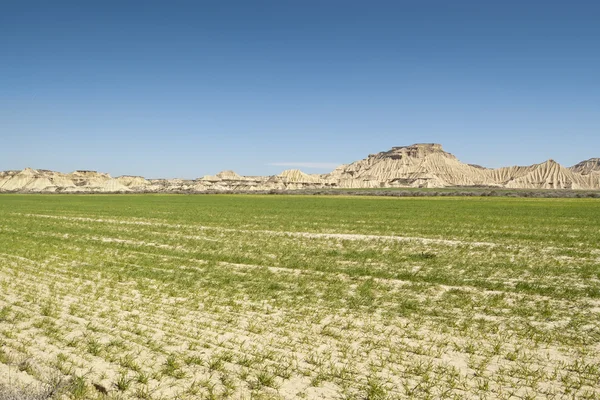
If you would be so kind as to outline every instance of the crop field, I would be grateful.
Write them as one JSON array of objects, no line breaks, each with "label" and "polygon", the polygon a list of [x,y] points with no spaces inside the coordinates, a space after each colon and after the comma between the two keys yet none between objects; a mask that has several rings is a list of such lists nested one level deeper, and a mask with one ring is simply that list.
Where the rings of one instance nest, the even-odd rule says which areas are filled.
[{"label": "crop field", "polygon": [[0,197],[0,398],[21,399],[67,398],[78,399],[276,399],[517,398],[600,399],[600,200],[591,199],[431,198],[217,195],[4,195]]}]

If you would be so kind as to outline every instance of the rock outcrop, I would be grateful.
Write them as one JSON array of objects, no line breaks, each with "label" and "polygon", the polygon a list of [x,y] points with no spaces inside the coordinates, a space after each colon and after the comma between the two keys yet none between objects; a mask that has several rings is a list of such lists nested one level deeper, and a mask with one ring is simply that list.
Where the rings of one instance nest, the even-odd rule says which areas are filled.
[{"label": "rock outcrop", "polygon": [[572,171],[584,175],[588,175],[593,172],[600,173],[600,158],[590,158],[592,159],[585,160],[569,168]]},{"label": "rock outcrop", "polygon": [[78,171],[68,174],[46,170],[36,170],[29,168],[19,171],[6,171],[0,175],[0,191],[19,192],[63,192],[67,193],[86,192],[128,192],[130,189],[117,180],[110,177],[110,175],[93,171]]},{"label": "rock outcrop", "polygon": [[284,181],[290,183],[322,183],[323,179],[320,175],[310,175],[303,172],[297,169],[292,169],[284,171],[278,175]]},{"label": "rock outcrop", "polygon": [[330,174],[330,178],[338,181],[340,187],[349,188],[404,187],[436,187],[459,186],[470,186],[486,184],[487,176],[487,170],[462,163],[453,155],[444,151],[440,144],[416,144],[411,146],[395,147],[388,151],[370,155],[365,159],[347,165],[343,165],[337,168]]},{"label": "rock outcrop", "polygon": [[591,189],[587,180],[579,174],[573,172],[550,159],[546,162],[521,169],[519,176],[515,177],[506,183],[504,186],[510,188],[547,189]]},{"label": "rock outcrop", "polygon": [[117,181],[122,185],[128,188],[142,188],[150,185],[150,181],[140,176],[121,176],[116,178]]},{"label": "rock outcrop", "polygon": [[392,188],[412,187],[427,188],[483,186],[487,187],[535,189],[558,189],[593,190],[600,189],[600,158],[593,158],[579,163],[569,168],[564,167],[552,160],[529,166],[516,166],[491,169],[476,165],[462,163],[453,155],[443,150],[440,144],[422,143],[409,146],[394,147],[390,150],[370,155],[365,159],[339,166],[329,174],[307,174],[294,168],[272,176],[242,176],[231,170],[222,171],[213,176],[207,175],[197,179],[148,179],[138,176],[121,176],[113,179],[109,174],[85,170],[80,170],[67,174],[46,170],[25,169],[21,171],[0,171],[0,192],[55,192],[59,193],[118,192],[189,192],[286,190],[340,188]]},{"label": "rock outcrop", "polygon": [[219,173],[215,176],[222,180],[234,180],[232,181],[244,180],[244,178],[235,172],[231,170],[227,170],[219,172]]}]

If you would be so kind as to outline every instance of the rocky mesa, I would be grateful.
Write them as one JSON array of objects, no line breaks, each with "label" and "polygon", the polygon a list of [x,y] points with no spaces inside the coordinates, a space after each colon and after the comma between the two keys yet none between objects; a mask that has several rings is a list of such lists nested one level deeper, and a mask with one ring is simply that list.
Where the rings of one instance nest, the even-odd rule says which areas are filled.
[{"label": "rocky mesa", "polygon": [[46,192],[69,193],[181,192],[248,191],[344,188],[405,188],[409,187],[426,188],[461,187],[495,187],[502,188],[595,190],[600,189],[600,158],[588,159],[568,168],[552,160],[528,166],[515,166],[492,169],[461,162],[453,155],[443,150],[441,144],[421,143],[408,146],[395,147],[349,164],[341,165],[328,174],[307,174],[297,169],[287,170],[272,176],[243,176],[229,170],[221,172],[213,176],[207,175],[194,180],[176,179],[148,179],[137,176],[121,176],[114,178],[107,174],[94,171],[80,170],[65,174],[53,171],[27,168],[21,171],[0,171],[0,192],[42,193]]}]

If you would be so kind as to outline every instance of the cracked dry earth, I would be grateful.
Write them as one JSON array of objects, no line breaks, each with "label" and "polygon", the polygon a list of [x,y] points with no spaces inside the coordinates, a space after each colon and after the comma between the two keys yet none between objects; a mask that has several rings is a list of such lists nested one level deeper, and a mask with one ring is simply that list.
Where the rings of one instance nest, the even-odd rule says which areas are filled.
[{"label": "cracked dry earth", "polygon": [[[494,206],[526,207],[528,218],[543,218],[543,201],[496,199],[482,205],[479,211],[497,219],[493,229],[482,222],[476,235],[466,216],[451,226],[416,226],[414,221],[390,220],[389,215],[402,216],[402,207],[413,203],[433,219],[440,205],[462,209],[475,200],[440,200],[430,204],[418,199],[303,199],[296,206],[311,211],[298,223],[296,212],[282,204],[289,200],[252,196],[189,197],[183,196],[122,196],[116,205],[109,205],[111,197],[38,197],[18,204],[23,197],[0,197],[0,312],[0,386],[31,392],[40,391],[59,381],[64,383],[59,395],[64,398],[183,399],[211,398],[242,399],[534,398],[600,398],[600,247],[594,219],[600,209],[596,203],[581,200],[582,207],[570,216],[574,202],[564,200],[565,223],[545,222],[535,233],[523,218],[502,218]],[[364,202],[383,218],[366,225],[361,212],[337,223],[318,216],[348,202]],[[262,201],[278,213],[263,213]],[[184,218],[172,217],[170,213],[191,213]],[[316,203],[324,211],[313,211]]]}]

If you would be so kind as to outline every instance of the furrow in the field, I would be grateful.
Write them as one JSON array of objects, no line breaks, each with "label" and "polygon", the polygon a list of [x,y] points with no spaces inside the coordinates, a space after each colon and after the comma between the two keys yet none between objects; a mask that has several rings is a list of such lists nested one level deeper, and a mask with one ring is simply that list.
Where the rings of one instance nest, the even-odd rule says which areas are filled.
[{"label": "furrow in the field", "polygon": [[[107,242],[126,243],[133,245],[171,249],[185,252],[185,246],[176,241],[175,244],[159,243],[161,239],[169,238],[196,241],[215,242],[234,239],[233,238],[211,237],[204,235],[188,235],[183,233],[185,229],[220,232],[247,235],[254,238],[259,235],[312,239],[362,241],[374,242],[379,241],[385,241],[439,245],[454,247],[459,246],[471,246],[474,251],[483,247],[502,251],[510,248],[513,251],[535,251],[535,259],[543,259],[549,262],[558,262],[577,265],[577,263],[594,261],[589,259],[580,257],[563,256],[555,254],[565,251],[580,251],[576,248],[564,248],[531,246],[522,244],[505,246],[494,243],[484,243],[468,241],[445,240],[417,237],[367,235],[330,233],[320,233],[277,231],[233,229],[192,225],[173,224],[144,221],[137,221],[106,219],[96,219],[80,217],[71,217],[34,214],[27,214],[32,217],[57,218],[65,221],[84,222],[100,222],[118,227],[117,232],[134,232],[152,236],[157,236],[159,240],[147,241],[136,240],[132,238],[92,236],[90,240],[98,240]],[[127,229],[123,230],[122,226],[132,225],[153,226],[157,225],[162,227],[170,229],[164,232],[143,231]],[[72,236],[64,238],[73,240]],[[58,238],[59,234],[53,234]]]},{"label": "furrow in the field", "polygon": [[453,245],[492,246],[498,246],[499,244],[490,242],[470,241],[452,240],[421,237],[396,236],[384,235],[355,234],[345,233],[319,233],[288,231],[260,230],[251,230],[198,225],[176,224],[171,224],[164,222],[157,222],[145,220],[136,220],[98,219],[83,217],[73,217],[38,214],[27,214],[13,213],[13,215],[18,215],[27,217],[40,218],[59,219],[87,222],[128,225],[155,226],[159,226],[177,229],[185,228],[199,230],[213,230],[227,232],[237,232],[251,234],[260,234],[299,237],[315,238],[340,239],[362,241],[378,240],[387,241],[414,241],[426,243],[433,243]]},{"label": "furrow in the field", "polygon": [[[37,261],[25,257],[36,245],[34,234],[14,251],[18,254],[3,254],[7,263],[3,270],[9,272],[14,268],[21,270],[10,283],[12,297],[31,292],[47,298],[51,293],[48,288],[53,282],[57,288],[53,293],[60,294],[58,301],[65,304],[80,296],[81,302],[86,303],[90,323],[114,327],[109,331],[100,328],[97,333],[108,338],[120,338],[128,343],[132,351],[155,356],[154,362],[160,364],[169,351],[178,351],[177,343],[188,343],[197,338],[196,344],[203,342],[211,348],[205,353],[231,351],[240,356],[247,350],[236,348],[236,340],[246,340],[277,357],[292,349],[301,363],[295,371],[303,371],[313,376],[319,373],[317,365],[306,361],[315,351],[330,354],[334,363],[352,358],[358,363],[358,368],[366,371],[369,362],[382,363],[383,372],[388,368],[396,378],[400,376],[412,376],[417,385],[419,376],[411,362],[440,362],[435,354],[441,352],[452,359],[462,360],[459,368],[463,376],[472,377],[469,363],[487,357],[491,350],[487,342],[493,337],[508,347],[528,349],[529,353],[516,355],[516,360],[505,360],[498,355],[491,358],[494,368],[507,368],[513,386],[524,385],[528,372],[519,370],[523,365],[546,369],[557,365],[557,359],[568,363],[584,360],[593,361],[595,356],[580,356],[574,351],[561,359],[562,350],[553,345],[547,346],[547,351],[553,353],[544,359],[545,349],[528,338],[525,330],[514,330],[504,327],[494,336],[478,338],[476,326],[479,319],[491,318],[494,322],[515,324],[521,322],[542,323],[537,316],[528,320],[527,316],[510,319],[503,316],[486,315],[484,310],[473,310],[466,306],[456,308],[456,317],[460,318],[460,312],[478,312],[468,331],[461,333],[452,328],[443,332],[430,330],[415,318],[408,326],[400,326],[397,320],[372,318],[365,313],[345,314],[330,328],[321,321],[312,321],[296,313],[280,315],[281,310],[272,305],[260,313],[261,303],[238,297],[247,302],[236,311],[228,310],[219,299],[208,309],[198,309],[184,300],[194,292],[184,292],[179,297],[161,296],[168,286],[156,285],[157,295],[140,298],[133,295],[136,286],[112,282],[120,272],[112,264],[148,269],[158,274],[162,273],[185,274],[187,269],[192,268],[202,271],[206,261],[164,253],[171,252],[169,248],[161,248],[162,253],[150,253],[152,246],[140,246],[137,242],[161,244],[160,240],[147,239],[160,236],[160,232],[144,231],[139,241],[125,242],[120,252],[112,252],[112,243],[120,247],[118,242],[97,240],[80,255],[74,251],[90,238],[86,235],[67,238],[76,245],[70,246],[61,244],[56,247],[72,252],[62,260],[76,262],[69,265],[59,262],[60,256],[33,251],[32,258],[48,257]],[[297,276],[315,279],[315,290],[327,286],[327,278],[338,278],[352,286],[350,280],[360,282],[370,277],[353,278],[337,271],[329,273],[301,268],[288,268],[284,266],[268,266],[220,261],[218,267],[247,270],[249,278],[259,276],[267,284],[267,277],[250,271],[267,269],[289,283]],[[108,279],[99,282],[96,275],[85,278],[85,269],[77,273],[76,264],[92,256],[111,265]],[[155,332],[155,328],[162,332],[157,338],[167,342],[164,353],[143,344],[146,333],[136,338],[136,331]],[[552,300],[552,297],[515,294],[509,299],[525,308],[535,307],[535,300]],[[547,284],[560,275],[550,270],[549,277],[523,276],[514,283]],[[465,286],[447,286],[446,291],[458,290],[472,299],[483,289],[468,285],[469,279],[464,279]],[[359,343],[359,349],[365,349],[364,353],[353,351],[341,354],[342,343],[355,342],[362,337],[369,337],[370,343]],[[116,229],[117,234],[110,235],[104,230],[93,238],[115,238],[126,241],[133,239],[126,235],[134,231]],[[95,282],[99,296],[95,299],[80,292],[77,288],[85,282]],[[385,287],[396,289],[406,286],[403,280],[375,278],[374,282]],[[325,314],[340,311],[326,304],[318,302],[310,306],[314,312]],[[568,312],[569,307],[583,306],[580,298],[564,303],[551,302],[550,306],[559,305],[561,312]],[[561,281],[553,283],[574,287],[578,276],[567,276],[560,270]],[[582,330],[592,338],[597,324],[593,320],[585,321]],[[171,239],[181,238],[192,241],[196,238],[169,232],[163,244],[171,245]],[[362,325],[340,330],[344,320],[356,322],[368,321],[372,326]],[[237,296],[243,292],[225,286],[212,292],[222,291],[224,295]],[[473,353],[462,351],[462,340],[472,341]],[[551,379],[547,373],[542,380],[560,388],[559,378]],[[250,321],[262,328],[260,333],[251,332],[247,328]],[[40,305],[34,302],[26,315],[35,315]],[[68,315],[57,321],[64,321],[64,328],[73,329]],[[131,320],[127,310],[137,309],[141,316]],[[212,299],[194,294],[194,304]],[[429,322],[442,324],[452,314],[446,313],[443,317]],[[245,230],[239,240],[249,240],[253,231]],[[172,261],[154,266],[155,258],[162,258]],[[450,351],[447,342],[450,338],[457,347],[456,351]],[[147,255],[141,258],[139,264],[128,254]],[[109,368],[116,371],[118,364],[108,358]],[[353,374],[363,383],[367,376],[357,372]],[[428,285],[432,289],[444,291],[444,285]],[[281,361],[265,359],[264,364],[275,365]],[[113,309],[118,313],[101,316],[103,311]],[[428,300],[436,300],[434,296],[424,287]],[[183,248],[192,248],[193,242],[182,242]],[[419,337],[409,330],[421,330],[423,336]],[[594,389],[593,383],[584,383],[584,388]],[[302,338],[293,332],[309,332]],[[576,259],[569,257],[565,262],[576,263]],[[326,241],[346,239],[313,238]],[[236,369],[235,365],[227,363],[227,369]],[[467,393],[472,394],[478,392],[471,387]],[[587,283],[598,284],[592,277]],[[97,264],[97,272],[101,271],[103,265]],[[492,384],[492,388],[503,387],[499,384]],[[523,263],[533,263],[524,257]],[[309,310],[309,306],[303,304],[302,309]],[[138,247],[149,252],[133,250]],[[47,232],[49,238],[56,233]],[[379,303],[380,307],[387,308],[385,304]],[[392,325],[388,330],[384,324]],[[137,278],[141,284],[144,278]],[[501,274],[495,279],[503,279]],[[582,377],[583,382],[590,382]]]},{"label": "furrow in the field", "polygon": [[[168,249],[175,251],[187,252],[186,248],[189,249],[193,244],[188,243],[184,244],[180,242],[176,241],[172,244],[162,243],[154,241],[148,241],[132,240],[131,238],[109,237],[93,237],[87,237],[90,240],[112,243],[111,242],[128,244],[132,246],[141,246],[154,247]],[[576,265],[581,262],[590,261],[585,259],[569,257],[556,257],[549,252],[545,251],[536,255],[537,259],[543,259],[547,262],[560,260],[562,264],[566,263]],[[86,238],[85,236],[76,239],[72,236],[61,237],[61,234],[50,232],[39,232],[32,235],[46,235],[55,237],[67,241],[77,240],[85,244]],[[508,281],[500,276],[497,280],[492,280],[488,278],[488,283],[493,281],[502,284]],[[150,234],[164,239],[164,236],[160,236],[160,232],[143,232],[146,234]],[[600,283],[593,280],[587,279],[587,285]],[[575,282],[580,280],[578,276],[573,276],[571,279]],[[189,238],[186,240],[205,240],[199,239],[185,235]],[[177,234],[168,233],[167,237],[177,237]],[[314,246],[314,243],[307,243],[307,246]],[[526,258],[523,262],[529,262]],[[563,274],[563,279],[566,278]],[[211,238],[205,238],[212,240]]]},{"label": "furrow in the field", "polygon": [[[201,337],[206,337],[206,333],[209,333],[204,331],[203,333],[202,331]],[[108,300],[103,299],[99,299],[103,301],[101,302],[104,303]],[[228,328],[227,333],[231,333],[231,329],[229,329]],[[154,325],[147,324],[146,327],[149,327]],[[178,326],[176,326],[173,328],[180,329],[180,327]],[[163,317],[166,318],[166,315],[168,315],[168,311]],[[165,328],[166,324],[164,324],[163,326],[163,330]],[[171,331],[174,329],[167,329],[165,330]],[[225,329],[221,334],[226,333]],[[143,325],[140,323],[138,323],[138,325]],[[248,337],[246,337],[246,339],[251,339]],[[185,336],[179,336],[182,338]],[[34,289],[37,288],[36,286]],[[240,332],[242,332],[241,329]]]},{"label": "furrow in the field", "polygon": [[[272,362],[267,360],[267,363],[271,363]],[[216,346],[215,345],[215,347],[216,347]]]},{"label": "furrow in the field", "polygon": [[[122,335],[122,328],[120,331],[118,325],[113,325],[115,324],[113,323],[117,321],[112,321],[112,326],[116,327],[111,331],[117,332],[121,337]],[[49,346],[51,345],[47,344],[43,347],[45,348],[44,352],[47,353],[49,352],[53,354],[57,352],[56,351],[52,352]],[[140,347],[139,343],[133,343],[139,348],[135,351],[139,358],[140,354],[141,349],[145,346]],[[110,369],[109,367],[113,366],[110,362],[104,366],[103,369],[106,370],[110,370]],[[114,365],[115,366],[111,369],[118,370],[118,365]],[[110,338],[110,333],[105,332],[102,334],[107,335],[109,335]],[[95,357],[93,358],[96,360],[101,360],[101,358]],[[39,334],[35,336],[37,336],[40,338],[44,336]],[[39,338],[38,340],[38,344],[41,343]],[[38,346],[37,350],[41,350]],[[66,322],[63,319],[62,322]],[[156,364],[160,366],[160,363]]]},{"label": "furrow in the field", "polygon": [[[224,266],[228,266],[240,269],[261,269],[266,268],[270,271],[276,273],[283,273],[295,276],[298,275],[313,276],[318,280],[324,277],[330,277],[333,279],[341,279],[350,282],[360,282],[366,280],[371,279],[375,282],[392,287],[400,287],[414,283],[412,281],[399,279],[387,278],[380,278],[369,275],[361,275],[360,277],[352,276],[340,271],[327,272],[311,270],[311,269],[294,268],[276,267],[265,265],[245,264],[222,261],[217,264]],[[455,286],[439,284],[430,284],[431,288],[440,293],[454,289],[476,293],[480,292],[481,288],[467,285]],[[161,257],[175,258],[190,263],[200,263],[204,265],[209,261],[193,258],[165,255],[161,255]],[[517,301],[523,296],[518,293],[513,293],[506,291],[498,291],[486,290],[486,295],[499,294],[512,296],[516,296],[514,300]],[[552,297],[541,295],[530,295],[527,297],[543,301],[550,300]],[[140,251],[136,251],[137,254],[156,256],[155,254]],[[138,267],[147,268],[144,266],[131,264]],[[524,282],[523,279],[518,282]]]},{"label": "furrow in the field", "polygon": [[[442,289],[441,287],[439,288],[443,290],[443,288]],[[388,283],[387,283],[385,284],[390,284]],[[473,292],[475,292],[474,289]],[[543,299],[543,298],[544,297],[540,298]],[[140,265],[139,267],[141,267]],[[142,266],[142,268],[143,268],[143,267]],[[54,279],[54,278],[53,277],[53,279]],[[466,287],[465,286],[465,288],[466,288]]]},{"label": "furrow in the field", "polygon": [[[121,239],[121,242],[135,246],[141,247],[146,246],[151,247],[155,247],[157,246],[165,248],[169,248],[169,245],[158,245],[154,243],[134,242],[129,241]],[[508,282],[506,278],[501,276],[496,279],[492,279],[488,278],[488,282],[496,282],[500,284],[504,284]],[[180,252],[186,252],[185,247],[181,246],[171,246],[170,249]],[[574,282],[578,282],[578,278],[579,277],[575,276],[571,278]],[[595,281],[593,280],[588,280],[587,285],[594,284]],[[105,238],[100,241],[105,241],[109,242],[113,239],[107,239]],[[563,284],[569,282],[564,279],[566,278],[563,274]],[[78,238],[78,240],[84,240],[84,238]],[[514,282],[522,282],[522,279]],[[98,238],[91,238],[94,240],[98,240]],[[171,255],[164,255],[165,257],[169,257]],[[188,258],[186,260],[192,260],[194,259]],[[277,266],[272,268],[278,268]]]}]

